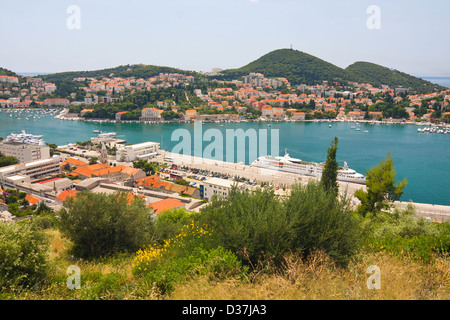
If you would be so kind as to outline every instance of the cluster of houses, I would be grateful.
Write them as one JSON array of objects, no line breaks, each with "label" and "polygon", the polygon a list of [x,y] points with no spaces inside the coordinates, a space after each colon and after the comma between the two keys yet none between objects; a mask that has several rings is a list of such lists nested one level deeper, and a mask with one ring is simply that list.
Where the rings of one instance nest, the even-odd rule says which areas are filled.
[{"label": "cluster of houses", "polygon": [[[204,93],[201,89],[195,89],[194,93],[209,109],[217,112],[210,114],[200,114],[200,106],[194,107],[181,113],[175,104],[170,107],[171,111],[179,112],[179,120],[184,121],[242,121],[251,109],[261,111],[261,119],[272,120],[287,120],[302,121],[306,119],[306,113],[299,111],[298,106],[307,105],[313,105],[312,113],[321,113],[325,115],[332,115],[339,120],[363,120],[367,115],[365,111],[361,111],[358,106],[363,105],[367,107],[373,106],[383,102],[381,99],[374,101],[367,96],[375,96],[380,93],[385,95],[390,94],[395,102],[400,102],[404,99],[397,94],[409,92],[402,88],[393,89],[386,86],[376,88],[369,84],[352,82],[348,84],[355,89],[351,91],[337,91],[325,81],[320,85],[311,86],[299,85],[292,88],[290,83],[284,78],[270,79],[259,73],[251,73],[242,81],[234,80],[230,82],[219,81],[224,86]],[[443,110],[448,106],[450,99],[450,90],[428,94],[422,94],[408,95],[411,104],[406,109],[411,120],[419,120],[413,111],[422,104],[422,100],[428,100],[432,106],[437,102],[433,99],[441,95],[443,102],[439,102]],[[167,103],[160,101],[156,107],[142,109],[141,121],[162,121],[161,113],[168,108]],[[379,120],[383,118],[383,113],[379,111],[372,111],[368,112],[370,119]],[[422,119],[428,120],[434,110],[429,109]],[[273,90],[281,86],[288,88],[289,93]],[[115,120],[120,121],[122,115],[127,112],[118,112]],[[237,89],[227,87],[227,83],[233,83]],[[233,108],[234,113],[225,112]],[[353,106],[352,110],[347,110],[348,106]]]},{"label": "cluster of houses", "polygon": [[[304,84],[292,86],[286,78],[268,78],[260,73],[251,73],[240,80],[218,81],[221,87],[204,92],[200,89],[193,90],[197,97],[203,101],[202,106],[195,106],[182,112],[174,102],[160,101],[153,107],[141,110],[140,121],[164,121],[161,115],[164,110],[171,110],[179,114],[177,121],[240,121],[245,119],[246,114],[251,115],[253,110],[260,110],[262,119],[271,120],[305,120],[306,114],[299,111],[299,106],[304,105],[314,106],[311,113],[317,114],[332,115],[341,120],[361,120],[367,115],[357,107],[358,105],[371,106],[382,102],[382,100],[374,101],[367,97],[375,96],[379,93],[391,95],[396,103],[403,99],[397,93],[408,93],[408,89],[383,86],[377,89],[368,83],[349,82],[350,91],[336,91],[336,84],[330,84],[326,81],[319,85],[309,86]],[[75,78],[74,80],[87,84],[79,88],[85,92],[84,101],[73,101],[78,94],[72,92],[68,98],[56,98],[38,99],[43,94],[51,94],[57,89],[55,84],[45,82],[38,78],[24,77],[27,85],[23,89],[18,77],[0,76],[0,84],[5,84],[0,91],[0,95],[11,97],[7,99],[0,99],[0,106],[12,108],[26,108],[31,106],[64,107],[71,105],[91,105],[101,102],[113,103],[122,100],[115,93],[132,93],[143,90],[174,87],[185,87],[194,82],[194,77],[177,73],[160,73],[159,75],[145,79],[133,77],[124,78],[111,75],[102,79],[90,78]],[[410,120],[418,120],[414,112],[426,99],[432,105],[439,104],[442,110],[447,109],[450,99],[450,90],[428,94],[408,94],[409,104],[407,110]],[[378,111],[370,111],[369,116],[373,119],[380,119],[383,115]],[[434,110],[430,108],[420,120],[429,120]],[[120,122],[126,111],[116,113],[115,120]],[[92,107],[81,110],[81,118],[87,113],[93,111]],[[212,111],[207,114],[199,110],[205,106]],[[350,112],[347,106],[354,106]],[[100,90],[107,93],[99,95]],[[434,100],[439,96],[444,99]],[[227,86],[231,83],[233,88]]]},{"label": "cluster of houses", "polygon": [[[165,88],[181,86],[186,86],[194,81],[194,77],[187,75],[176,73],[162,73],[157,76],[146,79],[131,77],[124,78],[118,77],[104,77],[98,81],[96,78],[75,78],[74,81],[85,82],[88,84],[79,88],[85,92],[84,101],[71,101],[76,99],[76,93],[71,93],[70,98],[55,98],[39,99],[44,94],[50,95],[57,90],[57,86],[53,83],[46,82],[39,78],[28,77],[24,77],[26,86],[22,86],[17,76],[0,76],[0,83],[9,84],[3,88],[0,87],[0,95],[5,96],[11,96],[7,99],[0,99],[0,106],[11,108],[23,108],[44,106],[49,107],[60,106],[65,107],[71,104],[84,104],[89,105],[101,102],[117,102],[120,98],[114,98],[113,94],[123,92],[127,89],[132,93],[141,90],[150,90],[154,88]],[[106,95],[98,96],[98,91],[106,91]]]},{"label": "cluster of houses", "polygon": [[0,87],[0,96],[9,96],[9,99],[0,99],[0,107],[17,108],[26,108],[34,106],[38,107],[41,106],[66,106],[70,103],[68,99],[46,99],[42,101],[41,96],[45,94],[51,95],[53,93],[57,90],[57,86],[53,83],[46,82],[39,78],[25,77],[24,84],[23,86],[18,77],[12,76],[0,76],[0,84],[5,84]]},{"label": "cluster of houses", "polygon": [[[129,89],[130,94],[144,90],[151,90],[155,88],[186,87],[195,80],[193,76],[176,73],[160,73],[159,75],[146,79],[131,77],[124,78],[111,76],[112,77],[104,77],[98,81],[96,78],[75,78],[74,81],[87,82],[88,86],[81,87],[81,89],[85,91],[85,96],[84,101],[76,101],[71,104],[83,104],[88,105],[100,102],[109,103],[113,103],[119,101],[120,99],[113,96],[117,93],[121,93]],[[101,91],[106,91],[105,95],[99,97],[98,92]],[[75,98],[76,94],[72,92],[71,97]]]}]

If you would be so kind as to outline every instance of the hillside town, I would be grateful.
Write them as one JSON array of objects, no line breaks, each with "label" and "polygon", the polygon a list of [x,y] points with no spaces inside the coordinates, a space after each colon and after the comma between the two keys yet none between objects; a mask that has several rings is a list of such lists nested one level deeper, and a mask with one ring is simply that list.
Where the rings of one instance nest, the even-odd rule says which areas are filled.
[{"label": "hillside town", "polygon": [[[450,122],[450,89],[426,94],[410,93],[408,88],[392,88],[385,86],[378,88],[366,83],[349,82],[344,85],[324,81],[319,85],[291,85],[286,78],[269,78],[260,73],[251,73],[239,80],[211,80],[215,88],[205,89],[195,77],[176,73],[162,73],[157,76],[146,79],[131,77],[74,78],[73,81],[79,84],[78,91],[70,93],[67,98],[56,98],[52,96],[57,89],[56,84],[43,82],[40,78],[25,77],[22,83],[17,77],[0,76],[0,97],[10,97],[6,99],[0,99],[0,106],[5,108],[65,107],[63,119],[79,120],[86,119],[99,119],[94,110],[100,105],[117,105],[136,93],[173,88],[184,91],[188,103],[178,103],[171,99],[150,102],[143,105],[135,104],[135,110],[119,110],[110,118],[99,118],[108,121],[137,121],[141,122],[194,121],[252,121],[256,120],[293,121],[301,121],[318,119],[337,120],[372,120],[398,122]],[[133,118],[128,117],[132,112],[139,114]],[[191,95],[185,91],[189,87],[193,90]]]}]

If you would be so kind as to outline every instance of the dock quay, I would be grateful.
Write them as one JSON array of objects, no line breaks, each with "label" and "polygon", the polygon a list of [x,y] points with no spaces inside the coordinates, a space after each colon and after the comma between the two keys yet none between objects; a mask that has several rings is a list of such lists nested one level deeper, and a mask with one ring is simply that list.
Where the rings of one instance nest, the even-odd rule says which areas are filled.
[{"label": "dock quay", "polygon": [[[275,192],[280,195],[287,195],[291,186],[295,184],[305,185],[310,181],[318,181],[320,178],[291,173],[254,167],[240,163],[233,163],[209,159],[186,155],[182,155],[162,150],[160,150],[160,154],[151,161],[174,164],[180,166],[192,167],[197,169],[220,173],[245,178],[252,182],[269,184],[276,188],[280,188]],[[449,206],[398,201],[393,204],[399,208],[405,209],[409,203],[415,206],[417,216],[426,218],[435,222],[445,222],[450,221],[450,206]],[[358,205],[359,200],[353,196],[354,192],[362,188],[365,190],[365,186],[360,184],[338,181],[341,194],[347,194],[351,199],[353,206]],[[171,157],[171,162],[163,160]]]}]

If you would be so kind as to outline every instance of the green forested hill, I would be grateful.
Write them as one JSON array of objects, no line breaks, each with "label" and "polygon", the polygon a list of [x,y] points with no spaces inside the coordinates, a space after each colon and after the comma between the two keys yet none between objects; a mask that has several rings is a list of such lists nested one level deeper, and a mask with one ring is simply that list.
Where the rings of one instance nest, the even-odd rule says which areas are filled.
[{"label": "green forested hill", "polygon": [[[293,84],[320,84],[323,80],[331,83],[334,79],[343,82],[352,81],[369,83],[378,87],[384,84],[392,88],[400,87],[409,88],[420,93],[431,92],[435,89],[445,89],[443,87],[405,73],[368,62],[357,62],[344,69],[311,55],[297,50],[289,49],[279,49],[264,55],[258,59],[240,68],[224,70],[222,76],[216,76],[215,79],[237,79],[252,72],[262,73],[267,77],[285,77]],[[200,73],[170,67],[138,64],[140,65],[125,65],[113,68],[91,71],[72,71],[38,76],[45,81],[54,83],[60,88],[68,88],[63,92],[77,89],[75,88],[80,84],[74,83],[73,79],[79,77],[88,77],[92,78],[109,77],[113,74],[117,77],[125,77],[147,78],[155,76],[161,73],[179,73],[203,77]],[[15,73],[0,67],[0,75],[16,75]]]},{"label": "green forested hill", "polygon": [[421,92],[431,92],[435,88],[442,89],[443,87],[399,71],[391,69],[375,64],[367,62],[356,62],[345,69],[351,78],[358,82],[367,82],[376,86],[387,85],[392,88],[400,87],[411,88],[416,91]]},{"label": "green forested hill", "polygon": [[81,77],[89,77],[93,78],[100,77],[108,77],[112,74],[117,77],[125,77],[147,78],[155,76],[161,73],[182,73],[188,75],[195,73],[191,71],[187,71],[175,68],[169,67],[149,65],[125,65],[117,67],[92,71],[75,71],[58,73],[39,76],[41,78],[45,81],[56,83],[72,81],[74,78]]},{"label": "green forested hill", "polygon": [[315,84],[320,83],[325,80],[329,81],[336,80],[351,81],[369,83],[375,86],[387,85],[392,88],[400,87],[409,88],[415,91],[421,92],[431,92],[436,88],[443,89],[443,87],[405,73],[368,62],[357,62],[344,69],[311,55],[297,50],[287,49],[280,49],[271,52],[248,64],[238,69],[230,69],[223,72],[226,77],[239,77],[254,72],[262,73],[267,77],[285,77],[293,84]]},{"label": "green forested hill", "polygon": [[0,66],[0,75],[7,76],[17,76],[17,74],[12,71],[8,70],[9,69],[1,68]]},{"label": "green forested hill", "polygon": [[267,77],[284,77],[294,84],[315,84],[320,83],[325,80],[329,81],[336,80],[347,80],[348,78],[346,71],[330,63],[308,54],[297,50],[289,49],[279,49],[269,53],[241,68],[225,70],[224,73],[227,75],[236,77],[246,75],[252,72],[257,72],[262,73]]}]

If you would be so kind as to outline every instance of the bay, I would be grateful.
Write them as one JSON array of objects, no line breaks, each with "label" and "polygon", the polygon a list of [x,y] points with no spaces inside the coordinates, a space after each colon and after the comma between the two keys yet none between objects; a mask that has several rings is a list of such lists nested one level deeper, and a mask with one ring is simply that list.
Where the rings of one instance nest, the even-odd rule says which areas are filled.
[{"label": "bay", "polygon": [[[264,130],[271,136],[271,130],[277,130],[279,137],[279,145],[280,155],[284,155],[285,149],[293,157],[308,161],[325,162],[327,149],[336,135],[339,140],[337,158],[341,166],[346,161],[350,167],[363,174],[383,159],[390,150],[392,154],[398,181],[405,177],[409,181],[401,200],[433,204],[450,205],[450,135],[440,134],[418,133],[416,125],[384,124],[379,126],[367,123],[361,124],[361,131],[355,131],[353,123],[343,122],[331,122],[331,129],[328,122],[272,122],[269,128],[265,122],[243,122],[239,123],[206,123],[202,125],[203,133],[209,129],[216,129],[223,133],[225,151],[226,139],[226,130],[242,129],[246,132]],[[186,129],[194,141],[194,123],[162,123],[158,124],[93,122],[59,120],[47,115],[35,121],[25,119],[27,114],[23,112],[19,119],[10,116],[3,110],[0,114],[0,137],[6,138],[10,133],[18,133],[23,130],[36,135],[42,135],[45,142],[62,145],[79,141],[86,141],[97,135],[94,130],[105,132],[117,132],[118,138],[124,139],[129,143],[138,143],[148,141],[154,141],[162,144],[162,149],[170,151],[180,142],[172,138],[172,134],[178,129]],[[232,151],[236,155],[241,151],[236,144]],[[254,159],[246,155],[245,164],[251,163]],[[211,142],[203,141],[203,149]],[[245,152],[250,147],[246,143]]]}]

